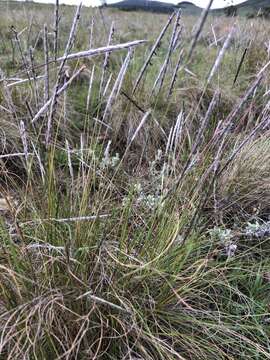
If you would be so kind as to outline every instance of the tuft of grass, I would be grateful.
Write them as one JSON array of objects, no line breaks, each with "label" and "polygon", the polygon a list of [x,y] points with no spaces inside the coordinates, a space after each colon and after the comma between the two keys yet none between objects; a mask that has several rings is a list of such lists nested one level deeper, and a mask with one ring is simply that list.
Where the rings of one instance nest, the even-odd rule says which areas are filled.
[{"label": "tuft of grass", "polygon": [[[269,104],[268,23],[237,18],[233,33],[231,19],[210,16],[202,21],[190,16],[172,16],[135,12],[123,13],[114,9],[93,9],[25,3],[1,2],[0,9],[0,192],[0,359],[161,359],[270,359],[269,259]],[[114,46],[141,39],[133,49],[108,50],[107,54],[78,56],[78,52],[103,47],[109,43]],[[201,30],[195,34],[191,30],[194,25]]]},{"label": "tuft of grass", "polygon": [[270,144],[268,131],[266,133],[257,139],[253,140],[246,145],[227,169],[220,181],[220,195],[228,210],[234,208],[234,211],[243,211],[243,213],[259,215],[263,217],[267,216],[269,212],[269,193],[270,189],[269,184],[269,148]]}]

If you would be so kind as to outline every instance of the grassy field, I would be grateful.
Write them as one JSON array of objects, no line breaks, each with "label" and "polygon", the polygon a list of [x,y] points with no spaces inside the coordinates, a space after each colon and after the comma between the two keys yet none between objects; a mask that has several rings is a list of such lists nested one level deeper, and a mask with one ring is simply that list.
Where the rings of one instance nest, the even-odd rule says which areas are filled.
[{"label": "grassy field", "polygon": [[169,360],[270,359],[270,245],[270,142],[269,39],[270,23],[262,19],[229,18],[208,16],[206,20],[177,13],[168,15],[60,6],[0,2],[0,360],[86,359]]}]

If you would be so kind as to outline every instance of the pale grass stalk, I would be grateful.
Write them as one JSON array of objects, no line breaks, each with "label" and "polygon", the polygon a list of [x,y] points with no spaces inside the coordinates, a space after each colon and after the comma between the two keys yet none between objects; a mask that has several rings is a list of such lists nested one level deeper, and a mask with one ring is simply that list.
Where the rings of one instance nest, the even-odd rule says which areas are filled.
[{"label": "pale grass stalk", "polygon": [[182,134],[183,130],[184,122],[184,113],[185,112],[181,111],[177,119],[176,125],[175,126],[175,130],[173,135],[174,139],[174,152],[173,150],[174,155],[174,159],[176,158],[176,154],[177,148],[180,144]]},{"label": "pale grass stalk", "polygon": [[110,153],[110,149],[112,141],[110,140],[109,140],[105,149],[104,153],[104,157],[107,161],[109,159]]},{"label": "pale grass stalk", "polygon": [[42,162],[40,154],[37,150],[33,142],[31,140],[32,147],[34,151],[34,153],[37,158],[39,167],[42,180],[43,185],[45,182],[45,170],[43,165]]},{"label": "pale grass stalk", "polygon": [[68,56],[58,58],[57,61],[60,62],[64,60],[66,61],[71,60],[76,60],[81,58],[85,58],[95,56],[102,55],[107,52],[117,51],[122,49],[131,48],[145,43],[147,41],[145,40],[136,40],[138,41],[133,41],[116,45],[112,45],[98,48],[96,49],[92,49],[72,54],[66,55]]},{"label": "pale grass stalk", "polygon": [[56,251],[62,253],[64,250],[65,252],[65,247],[60,246],[56,246],[49,244],[45,244],[33,243],[26,246],[26,249],[30,250],[34,249],[33,250],[39,249],[38,250],[44,249],[50,251]]},{"label": "pale grass stalk", "polygon": [[268,96],[269,94],[270,96],[270,89],[268,90],[267,90],[263,96],[264,97]]},{"label": "pale grass stalk", "polygon": [[24,122],[25,121],[21,120],[20,123],[19,129],[20,135],[22,142],[25,156],[26,164],[28,160],[28,148],[27,135]]},{"label": "pale grass stalk", "polygon": [[183,127],[184,115],[183,117],[183,113],[182,109],[178,116],[175,124],[174,127],[171,128],[170,135],[167,144],[166,149],[166,153],[172,151],[174,145],[175,149],[177,147],[178,139]]},{"label": "pale grass stalk", "polygon": [[236,105],[224,121],[223,123],[224,125],[223,130],[220,131],[215,140],[215,142],[218,142],[220,138],[224,136],[226,134],[228,134],[228,131],[231,125],[233,120],[235,119],[242,108],[243,106],[253,94],[254,93],[261,82],[263,78],[263,74],[259,74],[254,81],[250,87],[248,88],[243,97]]},{"label": "pale grass stalk", "polygon": [[86,297],[94,301],[95,302],[100,303],[100,304],[108,306],[116,310],[127,313],[131,313],[131,310],[127,308],[124,308],[120,306],[106,300],[96,296],[92,294],[92,291],[89,291],[81,295],[77,298],[77,300],[81,300],[82,298]]},{"label": "pale grass stalk", "polygon": [[[66,90],[63,94],[63,122],[65,128],[66,125],[68,116],[67,118],[67,92]],[[67,81],[66,78],[65,76],[64,84],[66,84]]]},{"label": "pale grass stalk", "polygon": [[107,103],[104,112],[102,121],[103,120],[104,121],[107,115],[111,110],[112,105],[119,93],[122,85],[123,80],[130,62],[132,57],[132,51],[133,50],[129,49],[128,53],[125,59],[119,72],[110,95],[107,101]]},{"label": "pale grass stalk", "polygon": [[162,88],[165,76],[166,76],[167,70],[169,63],[174,47],[174,43],[176,35],[177,30],[179,26],[179,23],[181,15],[181,8],[177,13],[175,22],[171,37],[170,43],[168,49],[165,59],[165,60],[155,81],[152,90],[152,95],[157,87],[158,87],[157,92],[159,92]]},{"label": "pale grass stalk", "polygon": [[143,117],[140,123],[136,129],[132,137],[131,138],[131,139],[126,148],[123,158],[124,158],[124,157],[130,148],[132,144],[137,136],[140,130],[141,130],[145,123],[151,113],[151,110],[150,110],[146,112]]},{"label": "pale grass stalk", "polygon": [[33,14],[31,14],[30,22],[29,22],[27,34],[26,47],[26,48],[30,48],[30,38],[33,33]]},{"label": "pale grass stalk", "polygon": [[44,80],[44,103],[46,103],[49,99],[49,95],[50,91],[49,86],[49,59],[48,40],[48,31],[46,23],[44,26],[43,35],[44,54],[44,67],[45,71]]},{"label": "pale grass stalk", "polygon": [[[17,80],[7,84],[7,88],[11,88],[11,87],[19,85],[24,84],[30,81],[34,81],[41,80],[45,78],[45,75],[39,75],[41,76],[37,76],[34,80],[33,76],[31,79],[31,77],[26,79],[17,79]],[[7,79],[7,81],[10,81],[10,79]]]},{"label": "pale grass stalk", "polygon": [[225,53],[229,46],[233,35],[235,31],[235,24],[231,29],[219,53],[211,70],[207,79],[206,84],[208,85],[211,81],[213,77],[218,69],[225,54]]},{"label": "pale grass stalk", "polygon": [[179,55],[176,66],[175,67],[172,78],[169,88],[168,94],[168,98],[171,95],[177,79],[178,71],[179,71],[180,65],[183,59],[183,49],[180,50]]},{"label": "pale grass stalk", "polygon": [[[165,138],[167,139],[167,135],[166,132],[159,122],[152,113],[152,119],[155,124],[158,128],[161,133],[164,137]],[[147,111],[142,112],[145,114],[146,112]]]},{"label": "pale grass stalk", "polygon": [[[217,104],[220,94],[221,93],[217,90],[214,94],[211,101],[207,111],[202,121],[201,125],[199,129],[193,145],[192,148],[191,153],[191,157],[196,154],[197,150],[201,143],[203,139],[203,135],[209,124],[210,119]],[[190,162],[190,157],[189,160]]]},{"label": "pale grass stalk", "polygon": [[193,145],[187,160],[180,174],[172,187],[169,191],[166,197],[179,187],[183,179],[186,174],[196,162],[196,160],[194,157],[201,142],[203,134],[208,125],[210,118],[215,107],[219,96],[219,92],[216,92],[213,97],[206,114],[203,120]]},{"label": "pale grass stalk", "polygon": [[[0,159],[6,159],[16,157],[25,157],[25,152],[20,152],[18,153],[12,153],[8,154],[0,155]],[[28,151],[27,155],[30,156],[28,155],[33,155],[33,153],[29,153]]]},{"label": "pale grass stalk", "polygon": [[[211,24],[211,28],[213,35],[214,39],[214,43],[217,48],[218,45],[217,39],[216,35],[215,30],[213,26],[213,24]],[[211,44],[210,45],[211,47]]]},{"label": "pale grass stalk", "polygon": [[[110,52],[106,52],[105,55],[103,64],[102,69],[102,71],[100,83],[99,98],[101,98],[103,90],[105,78],[106,71],[108,67],[109,62]],[[112,22],[111,26],[107,43],[107,46],[110,46],[112,41],[115,29],[114,26],[114,22]]]},{"label": "pale grass stalk", "polygon": [[12,118],[15,119],[16,119],[16,114],[15,107],[10,91],[8,87],[7,81],[4,73],[0,67],[0,80],[3,84],[3,92],[6,103],[7,101],[8,108]]},{"label": "pale grass stalk", "polygon": [[76,11],[71,28],[68,40],[66,45],[64,54],[64,58],[66,57],[73,47],[74,44],[78,26],[81,14],[82,3],[81,0],[78,6],[77,5]]},{"label": "pale grass stalk", "polygon": [[89,49],[91,49],[93,45],[93,40],[94,24],[94,16],[92,16],[91,19],[90,28],[89,43]]},{"label": "pale grass stalk", "polygon": [[81,133],[80,138],[80,159],[79,157],[80,165],[80,169],[82,176],[82,184],[85,184],[85,169],[84,162],[85,164],[84,157],[84,150],[85,146],[84,141],[84,137],[83,133]]},{"label": "pale grass stalk", "polygon": [[111,130],[112,130],[112,127],[108,124],[97,118],[93,118],[94,121],[98,123]]},{"label": "pale grass stalk", "polygon": [[34,57],[33,50],[30,46],[29,51],[29,57],[31,69],[32,76],[33,80],[33,84],[34,96],[36,108],[38,107],[38,99],[39,99],[37,83],[37,76],[35,70]]},{"label": "pale grass stalk", "polygon": [[65,143],[66,147],[67,157],[69,170],[71,179],[71,184],[73,190],[74,180],[74,175],[72,163],[71,156],[71,152],[68,140],[66,139]]},{"label": "pale grass stalk", "polygon": [[[60,96],[68,87],[72,82],[85,68],[85,66],[82,66],[76,73],[72,75],[70,79],[57,91],[57,96]],[[36,122],[40,117],[43,113],[47,111],[53,100],[53,97],[51,97],[40,109],[33,118],[31,122],[32,124]]]},{"label": "pale grass stalk", "polygon": [[183,30],[183,26],[181,26],[178,30],[175,36],[175,38],[173,44],[173,51],[175,51],[180,45],[181,41],[181,37]]},{"label": "pale grass stalk", "polygon": [[15,38],[15,42],[16,42],[20,55],[23,65],[24,68],[27,75],[28,79],[30,79],[30,73],[28,68],[27,59],[25,57],[24,52],[21,45],[20,38],[19,38],[22,31],[19,33],[17,32],[15,28],[12,28],[13,33]]},{"label": "pale grass stalk", "polygon": [[0,109],[3,110],[9,114],[11,114],[11,111],[5,107],[1,105],[0,104]]},{"label": "pale grass stalk", "polygon": [[59,23],[60,19],[59,14],[59,0],[55,0],[55,4],[54,21],[54,59],[56,60],[58,56],[58,47],[59,29]]},{"label": "pale grass stalk", "polygon": [[38,35],[36,37],[35,44],[34,42],[33,50],[36,50],[38,44],[42,35],[43,31],[41,30],[39,30]]},{"label": "pale grass stalk", "polygon": [[[220,42],[225,38],[225,36],[221,36],[221,37],[217,39],[213,42],[209,44],[209,47],[212,47],[214,45],[217,47]],[[217,46],[216,44],[217,42]]]},{"label": "pale grass stalk", "polygon": [[93,65],[89,81],[89,85],[88,89],[86,105],[86,112],[89,112],[91,98],[92,92],[93,83],[95,71],[95,65]]},{"label": "pale grass stalk", "polygon": [[72,48],[74,43],[75,38],[81,11],[82,4],[81,1],[76,10],[76,11],[71,28],[68,40],[65,49],[64,55],[63,57],[59,68],[55,86],[54,85],[54,89],[52,99],[50,106],[50,110],[48,118],[46,134],[45,133],[46,146],[48,146],[50,140],[53,117],[57,100],[58,95],[57,94],[59,89],[61,76],[63,71],[67,56]]},{"label": "pale grass stalk", "polygon": [[133,50],[134,49],[130,48],[123,64],[123,66],[118,75],[119,75],[119,85],[116,90],[116,96],[117,98],[121,90],[123,82],[125,76],[129,65],[132,59],[133,55]]},{"label": "pale grass stalk", "polygon": [[200,36],[205,23],[211,7],[213,3],[214,0],[210,0],[207,6],[203,11],[202,13],[197,27],[193,38],[191,44],[189,52],[187,58],[187,62],[190,60],[197,43],[198,40]]},{"label": "pale grass stalk", "polygon": [[104,88],[104,92],[103,92],[102,96],[105,97],[109,88],[109,86],[112,80],[113,76],[113,74],[110,74],[110,75]]},{"label": "pale grass stalk", "polygon": [[65,223],[74,222],[78,222],[91,221],[101,219],[105,219],[111,216],[109,215],[111,214],[100,214],[102,215],[83,216],[74,217],[64,218],[54,218],[36,219],[25,222],[20,223],[20,226],[24,226],[31,225],[40,224],[48,222]]},{"label": "pale grass stalk", "polygon": [[169,151],[171,142],[172,135],[174,127],[172,126],[170,129],[168,138],[167,140],[165,154],[167,155]]},{"label": "pale grass stalk", "polygon": [[165,34],[172,21],[176,14],[176,12],[174,12],[169,18],[167,22],[159,35],[148,56],[135,82],[132,93],[134,94],[138,87],[147,68],[150,65],[152,57],[155,55],[157,50],[160,45],[161,41]]}]

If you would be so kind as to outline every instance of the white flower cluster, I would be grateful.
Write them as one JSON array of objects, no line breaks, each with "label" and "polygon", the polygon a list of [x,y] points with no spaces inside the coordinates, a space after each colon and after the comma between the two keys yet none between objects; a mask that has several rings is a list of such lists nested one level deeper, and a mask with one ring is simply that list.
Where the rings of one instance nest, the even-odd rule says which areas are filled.
[{"label": "white flower cluster", "polygon": [[[161,196],[152,194],[145,194],[142,189],[142,185],[140,183],[136,183],[133,188],[133,190],[135,197],[135,202],[134,202],[136,206],[144,206],[142,207],[149,209],[147,210],[152,210],[159,206],[161,200]],[[122,202],[123,206],[127,206],[130,202],[130,198],[131,197],[128,196],[124,197]]]},{"label": "white flower cluster", "polygon": [[110,168],[115,168],[118,164],[120,160],[119,154],[117,152],[114,156],[110,156],[110,153],[111,139],[108,143],[106,148],[104,152],[104,155],[101,161],[100,165],[100,169],[105,170],[103,169]]},{"label": "white flower cluster", "polygon": [[221,242],[225,249],[225,251],[228,259],[234,256],[237,249],[237,245],[234,243],[232,241],[233,236],[232,231],[231,229],[223,229],[219,227],[214,227],[214,229],[210,230],[210,234],[211,238],[217,240]]},{"label": "white flower cluster", "polygon": [[154,160],[151,162],[149,162],[150,174],[153,176],[159,175],[159,173],[156,169],[157,164],[161,161],[162,157],[162,150],[160,149],[158,149],[157,153]]},{"label": "white flower cluster", "polygon": [[161,200],[161,196],[157,196],[149,194],[148,195],[144,195],[142,192],[141,194],[137,200],[137,203],[140,204],[144,205],[146,207],[150,210],[152,210],[154,209],[160,204]]},{"label": "white flower cluster", "polygon": [[270,236],[270,221],[264,223],[260,223],[257,221],[254,223],[248,223],[246,228],[245,229],[245,233],[248,237],[263,238]]},{"label": "white flower cluster", "polygon": [[[162,150],[159,149],[157,152],[155,157],[153,161],[149,162],[149,175],[151,182],[151,191],[144,191],[142,186],[140,183],[136,183],[133,187],[133,193],[135,197],[135,205],[144,207],[145,209],[152,210],[157,208],[157,207],[162,205],[161,201],[162,199],[162,193],[164,189],[164,181],[165,177],[169,174],[170,168],[169,164],[162,160],[163,155]],[[123,206],[125,206],[130,202],[130,197],[124,197],[123,202]]]},{"label": "white flower cluster", "polygon": [[231,229],[223,229],[219,227],[214,227],[214,228],[210,230],[210,235],[212,239],[218,240],[222,242],[222,243],[226,243],[231,240],[232,236],[232,232]]},{"label": "white flower cluster", "polygon": [[117,153],[113,156],[111,156],[103,157],[100,164],[100,168],[103,170],[107,168],[115,168],[118,164],[120,160],[119,154]]}]

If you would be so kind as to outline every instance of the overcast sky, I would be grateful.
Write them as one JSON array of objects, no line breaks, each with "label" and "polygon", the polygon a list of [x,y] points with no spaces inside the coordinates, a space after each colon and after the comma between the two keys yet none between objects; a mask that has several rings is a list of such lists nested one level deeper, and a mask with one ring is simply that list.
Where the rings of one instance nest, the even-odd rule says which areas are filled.
[{"label": "overcast sky", "polygon": [[[213,3],[212,8],[222,8],[230,5],[234,5],[239,4],[245,2],[245,0],[214,0]],[[209,0],[187,0],[189,1],[200,7],[205,7],[209,4]],[[96,6],[100,5],[101,0],[82,0],[83,4],[87,6]],[[80,0],[60,0],[60,3],[67,4],[72,4],[74,5],[79,4]],[[185,0],[162,0],[160,1],[165,2],[177,4],[182,2]],[[49,3],[53,3],[56,1],[52,0],[34,0],[37,2]],[[113,3],[121,1],[122,0],[107,0],[107,3]]]}]

